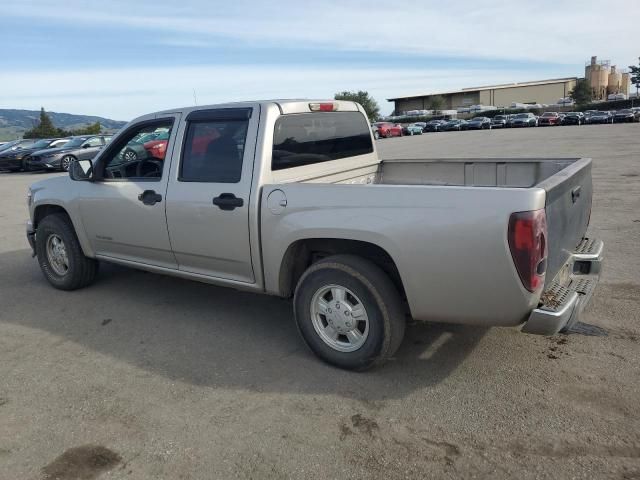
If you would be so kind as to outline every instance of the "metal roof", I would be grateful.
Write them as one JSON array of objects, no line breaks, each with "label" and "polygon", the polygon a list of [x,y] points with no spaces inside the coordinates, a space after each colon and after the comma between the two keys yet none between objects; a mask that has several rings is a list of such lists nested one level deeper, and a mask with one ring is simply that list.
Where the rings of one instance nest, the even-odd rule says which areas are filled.
[{"label": "metal roof", "polygon": [[472,87],[455,90],[410,95],[388,98],[387,101],[401,100],[405,100],[413,98],[418,98],[436,95],[449,95],[459,93],[466,93],[477,92],[485,90],[503,89],[550,84],[563,83],[569,81],[573,81],[577,80],[577,77],[568,77],[564,78],[561,78],[542,80],[523,82],[518,82],[477,87]]}]

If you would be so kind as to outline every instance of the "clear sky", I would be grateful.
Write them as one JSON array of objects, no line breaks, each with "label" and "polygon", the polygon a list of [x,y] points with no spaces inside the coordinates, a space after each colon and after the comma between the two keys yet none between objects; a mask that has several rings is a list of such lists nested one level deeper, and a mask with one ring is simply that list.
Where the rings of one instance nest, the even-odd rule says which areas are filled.
[{"label": "clear sky", "polygon": [[585,0],[411,0],[313,0],[231,1],[203,0],[0,0],[0,108],[22,108],[99,115],[123,121],[152,111],[194,104],[194,91],[198,104],[268,98],[330,98],[338,90],[368,90],[378,101],[384,114],[393,110],[386,97],[491,84],[583,75],[585,63],[593,54],[623,67],[638,62],[637,22],[640,17],[640,0],[595,1]]}]

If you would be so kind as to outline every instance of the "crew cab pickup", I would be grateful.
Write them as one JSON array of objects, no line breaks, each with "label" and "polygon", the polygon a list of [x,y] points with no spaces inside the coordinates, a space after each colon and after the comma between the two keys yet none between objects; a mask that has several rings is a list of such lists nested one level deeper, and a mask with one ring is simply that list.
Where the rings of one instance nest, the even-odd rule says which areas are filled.
[{"label": "crew cab pickup", "polygon": [[[305,342],[323,360],[346,369],[364,369],[392,357],[402,342],[407,318],[474,325],[519,327],[524,332],[551,335],[568,328],[578,319],[598,280],[602,262],[603,242],[585,237],[590,216],[592,195],[590,158],[434,159],[379,160],[365,111],[356,103],[345,101],[276,100],[181,108],[147,115],[133,120],[91,161],[73,162],[68,177],[50,178],[33,184],[28,195],[30,215],[26,233],[45,277],[56,289],[71,290],[89,285],[96,278],[98,262],[112,262],[157,273],[293,299],[294,318]],[[161,152],[133,158],[123,155],[129,143],[151,132],[164,132],[166,139]]]}]

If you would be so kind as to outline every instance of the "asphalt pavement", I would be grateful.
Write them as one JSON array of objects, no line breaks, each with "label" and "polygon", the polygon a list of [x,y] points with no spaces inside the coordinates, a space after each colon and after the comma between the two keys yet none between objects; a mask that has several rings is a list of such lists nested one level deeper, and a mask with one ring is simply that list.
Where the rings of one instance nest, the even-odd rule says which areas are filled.
[{"label": "asphalt pavement", "polygon": [[323,364],[306,349],[296,331],[288,301],[103,264],[97,282],[89,288],[73,292],[56,291],[46,283],[24,237],[27,185],[50,174],[30,173],[0,174],[0,479],[136,479],[293,478],[316,479],[361,478],[511,478],[528,479],[595,478],[640,479],[640,168],[640,124],[439,133],[378,141],[382,158],[495,157],[592,157],[595,194],[589,235],[605,240],[606,262],[603,277],[583,320],[604,330],[607,336],[567,335],[544,337],[523,334],[513,329],[486,329],[440,324],[411,324],[395,361],[367,373],[344,372]]}]

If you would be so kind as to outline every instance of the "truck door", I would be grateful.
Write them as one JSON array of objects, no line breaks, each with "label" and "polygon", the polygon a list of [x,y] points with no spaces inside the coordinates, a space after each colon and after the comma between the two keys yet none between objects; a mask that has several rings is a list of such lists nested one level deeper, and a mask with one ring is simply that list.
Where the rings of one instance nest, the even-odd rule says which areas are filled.
[{"label": "truck door", "polygon": [[181,127],[182,146],[175,152],[166,204],[167,222],[171,244],[180,270],[220,278],[250,283],[255,281],[251,258],[249,232],[249,206],[256,139],[260,112],[259,105],[248,108],[224,108],[194,111],[187,116]]},{"label": "truck door", "polygon": [[[96,254],[107,258],[118,259],[168,268],[177,269],[177,264],[170,245],[165,212],[165,197],[170,168],[168,164],[181,114],[166,114],[132,125],[107,146],[102,155],[97,158],[94,167],[96,173],[95,182],[83,182],[83,190],[78,200],[83,225]],[[123,155],[131,146],[138,145],[138,140],[153,132],[170,133],[166,146],[166,163],[164,150],[161,155],[140,145],[135,158]]]}]

